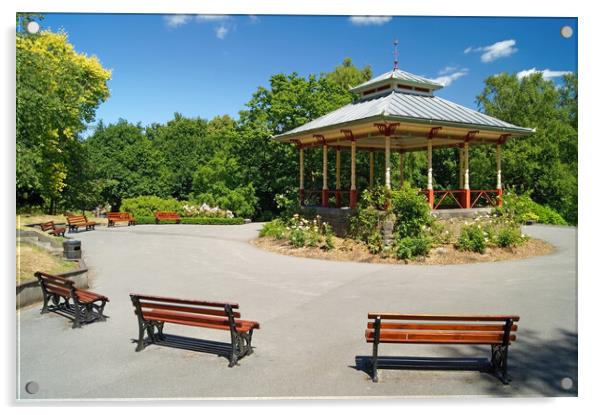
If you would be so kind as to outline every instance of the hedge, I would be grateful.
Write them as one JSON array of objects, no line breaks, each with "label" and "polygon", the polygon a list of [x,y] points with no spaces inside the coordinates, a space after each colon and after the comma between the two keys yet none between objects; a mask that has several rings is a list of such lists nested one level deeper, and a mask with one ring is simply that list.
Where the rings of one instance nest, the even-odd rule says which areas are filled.
[{"label": "hedge", "polygon": [[[181,217],[181,224],[213,225],[237,225],[244,224],[244,218],[230,218],[208,217]],[[146,217],[136,217],[136,224],[144,225],[145,224],[156,224],[154,217]],[[175,221],[161,221],[160,224],[175,224]]]}]

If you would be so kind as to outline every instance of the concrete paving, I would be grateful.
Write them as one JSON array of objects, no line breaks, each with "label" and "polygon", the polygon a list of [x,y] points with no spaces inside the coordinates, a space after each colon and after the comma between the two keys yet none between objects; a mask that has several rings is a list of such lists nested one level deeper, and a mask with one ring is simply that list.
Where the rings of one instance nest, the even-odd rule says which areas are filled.
[{"label": "concrete paving", "polygon": [[[556,251],[550,255],[514,261],[446,266],[388,265],[314,260],[269,253],[247,243],[258,234],[259,223],[239,226],[143,225],[79,233],[85,259],[92,273],[92,289],[111,298],[105,312],[111,319],[73,330],[68,319],[55,314],[39,315],[39,305],[19,311],[18,397],[22,399],[206,398],[239,397],[473,396],[505,396],[528,395],[544,396],[577,395],[577,321],[576,228],[533,226],[524,228],[524,232],[555,244]],[[380,370],[380,383],[372,383],[361,362],[372,352],[363,335],[369,310],[414,313],[509,313],[521,315],[517,342],[511,346],[509,362],[512,384],[506,387],[489,374],[472,371]],[[200,299],[239,302],[243,317],[261,322],[261,329],[254,334],[255,354],[242,359],[237,367],[229,369],[227,359],[212,354],[153,345],[136,354],[137,323],[128,294],[132,292]],[[382,354],[401,356],[488,358],[489,348],[478,346],[382,345]],[[228,332],[166,325],[166,334],[229,342]],[[25,393],[25,385],[32,380],[40,386],[35,395]]]}]

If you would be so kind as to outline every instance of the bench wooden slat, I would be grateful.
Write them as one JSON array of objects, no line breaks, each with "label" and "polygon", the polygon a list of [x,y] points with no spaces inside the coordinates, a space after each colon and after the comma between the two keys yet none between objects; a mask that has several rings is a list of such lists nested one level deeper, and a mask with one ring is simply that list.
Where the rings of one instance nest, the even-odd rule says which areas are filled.
[{"label": "bench wooden slat", "polygon": [[[224,309],[215,309],[195,307],[191,307],[161,303],[140,301],[141,308],[149,308],[159,310],[164,310],[185,312],[198,314],[205,315],[209,315],[227,317],[227,314]],[[236,318],[240,318],[242,314],[233,311],[232,315]]]},{"label": "bench wooden slat", "polygon": [[519,321],[519,316],[513,315],[446,315],[424,314],[408,314],[386,313],[380,313],[372,312],[368,314],[368,319],[374,319],[379,316],[383,320],[418,320],[441,321],[505,321],[509,319],[515,321]]},{"label": "bench wooden slat", "polygon": [[[443,332],[439,331],[425,332],[405,332],[386,330],[381,330],[380,335],[379,342],[384,343],[414,343],[418,342],[429,343],[444,343],[448,342],[453,343],[488,344],[501,344],[503,341],[503,332],[499,333],[473,332]],[[374,341],[374,330],[366,330],[365,335],[367,341],[370,342]],[[509,340],[515,341],[517,336],[511,335]]]},{"label": "bench wooden slat", "polygon": [[[393,323],[381,322],[381,329],[386,329],[393,330],[397,329],[402,330],[452,330],[475,331],[504,331],[504,324],[461,324],[457,323],[455,324],[447,323],[449,324],[439,323],[426,323],[422,324],[416,323]],[[370,321],[368,324],[368,329],[374,329],[374,322]],[[511,331],[517,331],[518,326],[514,324],[511,329]]]},{"label": "bench wooden slat", "polygon": [[[194,326],[211,328],[223,330],[230,330],[229,322],[228,319],[207,316],[203,317],[189,314],[165,311],[148,311],[143,313],[143,318],[147,320],[152,320],[168,322],[177,324]],[[252,321],[239,320],[235,321],[237,329],[241,331],[245,332],[253,328],[259,328],[259,324]]]},{"label": "bench wooden slat", "polygon": [[134,296],[142,300],[147,300],[166,303],[195,305],[204,306],[215,307],[219,307],[223,308],[227,305],[234,309],[238,309],[239,305],[236,303],[223,302],[203,301],[167,297],[136,294],[131,294],[129,295]]}]

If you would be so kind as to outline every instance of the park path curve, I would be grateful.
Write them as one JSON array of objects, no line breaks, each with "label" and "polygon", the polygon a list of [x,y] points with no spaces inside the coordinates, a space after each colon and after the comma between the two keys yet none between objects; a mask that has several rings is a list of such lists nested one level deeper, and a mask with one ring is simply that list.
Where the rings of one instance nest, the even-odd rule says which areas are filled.
[{"label": "park path curve", "polygon": [[[271,397],[304,397],[480,395],[510,396],[519,395],[577,395],[577,315],[576,228],[530,225],[524,232],[552,243],[557,249],[550,255],[506,262],[438,266],[370,264],[306,259],[263,251],[248,242],[256,236],[260,223],[236,226],[140,225],[133,227],[102,228],[78,234],[92,279],[91,289],[111,298],[105,312],[111,319],[73,331],[65,318],[53,314],[39,315],[39,305],[19,310],[18,389],[19,398],[61,399]],[[363,336],[367,311],[388,311],[410,313],[508,313],[521,315],[517,342],[510,347],[511,386],[504,386],[488,374],[469,371],[417,371],[381,370],[379,383],[373,384],[365,372],[356,368],[356,363],[372,351]],[[198,299],[238,301],[244,318],[260,321],[262,328],[253,336],[254,354],[240,361],[238,366],[229,370],[226,359],[214,355],[151,345],[141,353],[134,353],[137,323],[128,294],[134,292]],[[382,353],[399,356],[434,356],[489,357],[487,347],[383,345]],[[210,340],[229,341],[229,333],[167,325],[166,332]],[[30,381],[38,382],[40,392],[29,396],[23,387]]]}]

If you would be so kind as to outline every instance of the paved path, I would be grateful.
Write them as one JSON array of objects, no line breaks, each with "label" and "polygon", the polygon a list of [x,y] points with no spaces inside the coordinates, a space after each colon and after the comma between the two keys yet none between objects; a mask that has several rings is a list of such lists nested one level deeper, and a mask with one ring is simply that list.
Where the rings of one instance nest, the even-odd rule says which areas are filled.
[{"label": "paved path", "polygon": [[[443,395],[575,395],[577,374],[576,267],[576,230],[572,228],[533,226],[525,229],[529,234],[552,242],[558,249],[551,255],[515,261],[448,266],[392,265],[334,262],[285,256],[263,251],[247,242],[256,236],[259,224],[239,226],[143,225],[79,233],[86,261],[92,272],[92,289],[110,297],[106,312],[111,319],[73,331],[65,318],[52,314],[40,315],[38,305],[20,311],[20,393],[22,398],[134,398],[269,397]],[[390,311],[412,313],[512,313],[521,315],[517,342],[510,349],[511,386],[504,386],[488,374],[470,371],[419,371],[381,370],[379,383],[373,384],[366,373],[355,366],[372,351],[363,337],[367,311]],[[137,354],[132,340],[137,336],[137,324],[129,298],[130,291],[197,299],[239,301],[243,317],[259,321],[263,327],[254,335],[255,354],[241,360],[238,367],[229,369],[225,357],[153,345]],[[382,346],[383,353],[399,356],[489,357],[487,347]],[[166,332],[229,342],[229,333],[167,325]],[[40,384],[37,395],[26,395],[23,385],[32,380]],[[569,391],[561,387],[563,377],[575,380]]]}]

